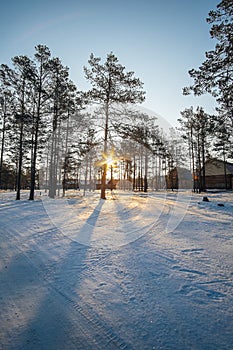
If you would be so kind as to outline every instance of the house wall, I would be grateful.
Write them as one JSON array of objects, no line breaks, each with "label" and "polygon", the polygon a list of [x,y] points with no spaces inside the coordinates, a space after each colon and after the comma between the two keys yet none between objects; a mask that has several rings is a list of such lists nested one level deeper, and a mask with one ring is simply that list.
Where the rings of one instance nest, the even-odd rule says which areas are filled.
[{"label": "house wall", "polygon": [[[225,176],[223,175],[214,175],[208,176],[207,174],[206,179],[206,188],[209,189],[226,189],[225,180]],[[232,189],[232,185],[233,179],[232,175],[227,175],[227,189]]]}]

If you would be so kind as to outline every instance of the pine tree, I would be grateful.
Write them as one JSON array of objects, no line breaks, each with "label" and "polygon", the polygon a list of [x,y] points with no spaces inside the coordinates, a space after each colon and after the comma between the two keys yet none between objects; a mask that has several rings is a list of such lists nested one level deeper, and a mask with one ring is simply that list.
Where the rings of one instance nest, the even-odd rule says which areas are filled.
[{"label": "pine tree", "polygon": [[54,198],[56,194],[59,166],[61,146],[61,124],[62,120],[66,118],[65,111],[66,113],[66,100],[68,85],[68,67],[64,67],[61,62],[59,58],[53,58],[50,62],[51,75],[50,90],[51,101],[53,113],[52,120],[52,130],[50,150],[49,192],[49,197]]},{"label": "pine tree", "polygon": [[233,0],[222,0],[217,6],[216,11],[210,11],[207,21],[208,23],[212,24],[210,32],[211,38],[215,39],[217,43],[214,50],[206,52],[206,59],[198,69],[191,69],[189,72],[190,76],[195,80],[192,86],[183,89],[184,94],[188,94],[192,91],[196,95],[200,95],[205,93],[209,93],[216,98],[218,103],[220,103],[233,123]]},{"label": "pine tree", "polygon": [[35,56],[36,65],[34,70],[33,83],[35,111],[33,121],[33,129],[31,160],[31,177],[30,194],[29,199],[34,201],[34,197],[36,174],[36,166],[38,153],[39,141],[40,143],[39,137],[43,128],[42,120],[42,114],[45,109],[45,105],[49,98],[48,91],[48,87],[50,82],[49,77],[50,71],[49,66],[50,52],[47,46],[39,45],[35,47],[36,51]]},{"label": "pine tree", "polygon": [[193,190],[198,192],[206,190],[205,177],[205,164],[207,155],[207,151],[209,144],[209,137],[213,134],[214,128],[212,117],[205,113],[202,107],[197,107],[196,112],[193,111],[193,107],[189,108],[181,112],[182,118],[178,119],[179,123],[181,124],[182,130],[182,136],[184,140],[188,143],[189,151],[191,158],[192,167],[193,175]]},{"label": "pine tree", "polygon": [[72,81],[69,81],[67,85],[67,92],[65,98],[64,103],[66,107],[66,114],[64,122],[63,133],[64,144],[63,145],[63,158],[64,156],[63,165],[63,181],[62,179],[63,196],[64,198],[67,185],[66,186],[67,181],[69,172],[73,171],[73,164],[75,164],[75,158],[73,155],[78,153],[76,149],[77,143],[77,136],[80,131],[81,116],[80,112],[83,108],[83,104],[82,93],[79,91],[77,91],[77,88]]},{"label": "pine tree", "polygon": [[6,140],[8,137],[7,133],[9,132],[10,126],[10,117],[11,117],[13,113],[14,99],[12,92],[7,88],[3,86],[0,90],[0,123],[1,141],[0,162],[0,189],[2,186],[2,176],[3,164],[6,147]]},{"label": "pine tree", "polygon": [[[110,108],[113,103],[119,103],[123,104],[130,103],[139,103],[143,102],[145,98],[145,94],[142,90],[142,85],[143,85],[139,79],[134,77],[134,72],[125,72],[125,67],[118,63],[117,57],[111,52],[107,57],[106,62],[101,65],[101,58],[95,57],[92,53],[89,60],[90,69],[84,67],[85,77],[92,85],[92,89],[88,91],[87,95],[94,103],[99,103],[103,106],[105,114],[104,141],[104,155],[106,156],[108,152],[109,119],[110,117]],[[101,183],[101,198],[106,199],[105,193],[106,187],[107,164],[104,162],[103,169],[103,173]]]},{"label": "pine tree", "polygon": [[18,159],[17,182],[17,190],[16,199],[20,200],[21,181],[23,161],[24,145],[25,140],[24,139],[26,135],[25,129],[26,125],[32,122],[32,116],[28,113],[30,104],[30,94],[33,77],[34,67],[33,62],[26,56],[17,56],[12,59],[14,69],[9,68],[7,65],[1,65],[0,75],[3,82],[10,87],[14,91],[16,99],[15,114],[15,120],[18,127],[19,132],[18,147]]}]

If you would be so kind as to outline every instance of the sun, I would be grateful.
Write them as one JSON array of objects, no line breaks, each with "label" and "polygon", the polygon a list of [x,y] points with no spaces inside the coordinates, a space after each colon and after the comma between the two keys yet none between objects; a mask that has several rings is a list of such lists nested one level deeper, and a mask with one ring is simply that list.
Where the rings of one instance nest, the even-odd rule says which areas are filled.
[{"label": "sun", "polygon": [[105,163],[106,163],[108,167],[112,165],[114,163],[114,159],[110,157],[107,157],[105,161]]},{"label": "sun", "polygon": [[116,162],[116,159],[114,157],[114,151],[111,151],[111,152],[107,154],[103,153],[102,154],[102,160],[98,162],[98,166],[100,166],[100,167],[106,164],[108,168]]}]

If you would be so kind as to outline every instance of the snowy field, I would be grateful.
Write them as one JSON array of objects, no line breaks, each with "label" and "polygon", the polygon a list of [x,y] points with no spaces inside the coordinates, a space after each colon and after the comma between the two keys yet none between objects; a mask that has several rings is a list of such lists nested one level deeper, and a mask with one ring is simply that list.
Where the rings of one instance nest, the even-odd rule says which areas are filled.
[{"label": "snowy field", "polygon": [[170,193],[162,192],[146,195],[116,193],[105,201],[99,200],[99,194],[73,197],[50,200],[40,192],[34,202],[26,200],[28,194],[24,192],[22,201],[14,201],[15,193],[0,193],[0,350],[111,350],[115,349],[134,350],[218,350],[233,349],[233,193],[208,193],[209,202],[202,202],[203,195],[183,193]]}]

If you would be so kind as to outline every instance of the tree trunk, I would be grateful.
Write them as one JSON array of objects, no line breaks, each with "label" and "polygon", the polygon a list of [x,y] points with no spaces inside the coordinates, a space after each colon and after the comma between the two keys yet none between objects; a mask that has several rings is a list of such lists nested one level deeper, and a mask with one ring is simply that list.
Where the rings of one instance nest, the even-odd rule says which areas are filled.
[{"label": "tree trunk", "polygon": [[55,139],[55,134],[56,130],[55,130],[52,135],[51,150],[50,156],[49,173],[49,196],[50,198],[54,198],[55,196],[54,185],[55,167],[54,147]]},{"label": "tree trunk", "polygon": [[21,116],[20,125],[20,132],[19,149],[19,157],[18,164],[17,181],[17,189],[16,200],[20,200],[21,181],[22,167],[23,149],[23,115]]},{"label": "tree trunk", "polygon": [[227,174],[226,163],[226,159],[225,148],[223,152],[224,164],[224,172],[225,186],[226,191],[227,189]]},{"label": "tree trunk", "polygon": [[193,128],[191,125],[191,141],[190,139],[191,145],[191,153],[192,165],[193,181],[193,188],[194,194],[197,190],[197,176],[195,168],[195,162],[194,149],[193,132]]},{"label": "tree trunk", "polygon": [[51,198],[55,198],[56,192],[57,180],[56,175],[56,171],[57,149],[56,151],[57,145],[57,131],[58,119],[58,115],[57,106],[54,106],[53,126],[52,138],[51,147],[50,161],[49,172],[49,197]]},{"label": "tree trunk", "polygon": [[106,183],[107,169],[107,165],[106,162],[103,166],[103,172],[101,182],[101,199],[106,199]]},{"label": "tree trunk", "polygon": [[[31,180],[30,193],[29,200],[34,200],[35,183],[36,177],[36,163],[37,159],[38,141],[39,134],[40,116],[41,97],[41,93],[39,93],[38,100],[37,110],[36,115],[35,134],[34,145],[34,148],[32,143],[33,151],[32,159],[31,174]],[[41,82],[40,84],[40,91],[41,89]]]},{"label": "tree trunk", "polygon": [[205,164],[205,140],[203,136],[202,137],[202,170],[203,168],[202,175],[202,189],[205,193],[206,189],[206,179]]},{"label": "tree trunk", "polygon": [[88,168],[89,164],[88,165],[89,158],[87,155],[85,158],[85,174],[84,185],[83,196],[84,196],[86,195],[87,185],[88,172]]},{"label": "tree trunk", "polygon": [[5,130],[6,126],[5,128],[6,120],[6,114],[4,111],[3,120],[2,134],[1,147],[1,151],[0,168],[0,189],[2,186],[2,177],[3,161],[4,152],[5,142]]},{"label": "tree trunk", "polygon": [[35,185],[36,175],[36,166],[37,154],[38,142],[39,124],[39,118],[38,114],[36,120],[35,137],[34,142],[33,152],[32,157],[31,174],[31,180],[30,193],[29,200],[34,200]]},{"label": "tree trunk", "polygon": [[135,154],[134,156],[134,165],[133,169],[134,167],[133,174],[133,191],[135,191],[136,187],[136,163]]},{"label": "tree trunk", "polygon": [[[105,108],[105,127],[104,144],[104,154],[106,157],[107,153],[107,150],[108,134],[109,113],[109,105],[107,101]],[[103,173],[101,181],[101,199],[106,199],[106,183],[107,169],[107,165],[108,164],[104,163],[103,168]]]},{"label": "tree trunk", "polygon": [[147,192],[148,188],[148,152],[146,148],[145,161],[145,167],[144,182],[144,192]]},{"label": "tree trunk", "polygon": [[65,197],[66,186],[67,178],[67,170],[68,163],[67,165],[68,148],[68,144],[69,128],[69,109],[68,111],[67,121],[66,128],[66,132],[65,149],[65,158],[64,165],[63,182],[62,180],[63,188],[63,192],[62,196]]},{"label": "tree trunk", "polygon": [[201,193],[202,189],[201,169],[201,156],[200,152],[201,154],[200,145],[200,136],[198,133],[197,138],[197,152],[198,168],[198,182],[197,189],[198,187],[198,192]]}]

